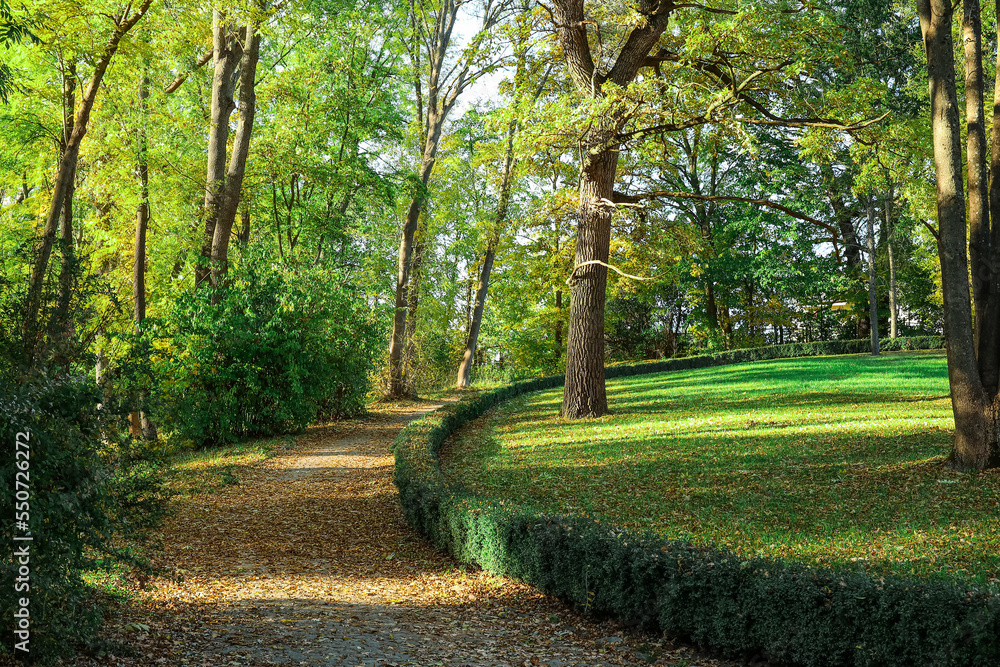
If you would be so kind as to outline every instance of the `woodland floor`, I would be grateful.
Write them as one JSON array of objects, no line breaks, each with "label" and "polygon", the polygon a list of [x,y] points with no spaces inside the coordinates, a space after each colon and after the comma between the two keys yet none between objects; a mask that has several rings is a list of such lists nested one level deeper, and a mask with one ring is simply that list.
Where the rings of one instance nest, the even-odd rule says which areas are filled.
[{"label": "woodland floor", "polygon": [[417,535],[405,523],[392,481],[393,459],[388,447],[405,422],[439,405],[426,403],[378,407],[366,420],[311,428],[287,451],[239,473],[239,483],[178,500],[175,512],[163,527],[164,550],[157,563],[175,575],[146,581],[147,588],[122,616],[108,621],[109,635],[132,646],[131,656],[80,657],[71,664],[136,666],[387,665],[658,665],[734,667],[738,664],[699,655],[694,649],[579,614],[558,601],[511,580],[460,568]]}]

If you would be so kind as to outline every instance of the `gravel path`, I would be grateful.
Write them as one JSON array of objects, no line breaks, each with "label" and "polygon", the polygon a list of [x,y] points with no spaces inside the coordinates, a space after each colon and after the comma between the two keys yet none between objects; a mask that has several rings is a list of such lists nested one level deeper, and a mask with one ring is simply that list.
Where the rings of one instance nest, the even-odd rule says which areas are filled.
[{"label": "gravel path", "polygon": [[185,501],[164,527],[165,550],[160,562],[176,576],[153,580],[145,600],[111,623],[113,634],[140,650],[138,654],[77,659],[76,665],[262,666],[267,665],[452,665],[456,666],[681,665],[688,667],[734,667],[738,664],[699,656],[691,649],[577,614],[561,603],[514,581],[459,567],[411,531],[404,521],[392,481],[393,460],[388,447],[405,422],[439,405],[426,403],[382,408],[365,421],[310,428],[291,450],[242,475],[239,484]]}]

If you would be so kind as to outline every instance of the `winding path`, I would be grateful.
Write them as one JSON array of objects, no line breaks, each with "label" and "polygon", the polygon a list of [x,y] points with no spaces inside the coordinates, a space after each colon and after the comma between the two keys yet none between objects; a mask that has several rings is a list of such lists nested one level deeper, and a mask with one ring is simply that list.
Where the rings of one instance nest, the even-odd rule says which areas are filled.
[{"label": "winding path", "polygon": [[163,528],[165,548],[161,562],[180,578],[153,580],[148,599],[116,622],[121,637],[141,650],[131,657],[106,656],[98,662],[80,661],[76,664],[200,666],[315,665],[445,665],[466,666],[671,665],[733,667],[737,664],[697,656],[692,650],[585,617],[521,584],[478,571],[466,571],[428,545],[405,524],[392,481],[393,459],[388,447],[405,423],[441,404],[425,403],[383,408],[364,421],[310,428],[292,449],[243,474],[239,484],[185,501]]}]

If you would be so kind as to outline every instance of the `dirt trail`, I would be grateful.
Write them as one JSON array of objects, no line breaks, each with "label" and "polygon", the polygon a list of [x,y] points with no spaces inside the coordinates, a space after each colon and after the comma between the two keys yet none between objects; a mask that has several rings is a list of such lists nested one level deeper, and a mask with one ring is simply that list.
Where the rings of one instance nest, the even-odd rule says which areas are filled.
[{"label": "dirt trail", "polygon": [[612,622],[598,623],[523,585],[482,572],[464,571],[410,530],[403,517],[392,481],[393,459],[388,447],[407,421],[438,406],[428,403],[383,409],[361,423],[314,427],[300,437],[295,448],[242,476],[239,484],[185,501],[164,527],[165,551],[161,562],[184,579],[155,579],[149,598],[118,623],[122,626],[139,623],[121,632],[142,654],[126,658],[104,656],[98,665],[202,665],[242,667],[262,665],[518,665],[671,665],[731,667],[735,665],[697,657],[692,651],[624,630]]}]

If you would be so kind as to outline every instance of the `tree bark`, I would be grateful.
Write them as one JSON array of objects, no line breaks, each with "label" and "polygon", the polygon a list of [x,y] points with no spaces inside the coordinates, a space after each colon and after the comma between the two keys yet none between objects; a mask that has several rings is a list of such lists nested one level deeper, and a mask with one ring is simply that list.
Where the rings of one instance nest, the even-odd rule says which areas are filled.
[{"label": "tree bark", "polygon": [[897,296],[896,273],[893,245],[891,240],[894,230],[890,211],[893,199],[892,188],[890,188],[890,193],[886,196],[884,205],[885,213],[885,222],[887,233],[887,248],[890,278],[890,289],[889,293],[890,309],[890,338],[895,339],[898,334],[898,309]]},{"label": "tree bark", "polygon": [[[390,344],[388,397],[399,398],[408,395],[405,386],[405,371],[403,365],[403,352],[406,345],[406,329],[411,273],[413,258],[413,242],[422,206],[423,192],[412,197],[403,227],[398,256],[397,283],[395,293],[395,305],[393,327]],[[433,162],[421,169],[421,184],[426,185],[424,178],[425,173],[429,176]]]},{"label": "tree bark", "polygon": [[[938,247],[942,273],[942,289],[949,378],[956,427],[950,461],[955,468],[977,470],[1000,465],[1000,428],[995,390],[987,391],[982,382],[977,361],[971,310],[965,200],[961,158],[962,154],[951,27],[954,12],[949,0],[918,0],[918,10],[927,57],[931,110],[932,141],[936,176],[936,193],[939,229]],[[994,329],[989,335],[995,341],[998,332]]]},{"label": "tree bark", "polygon": [[[607,270],[602,264],[581,265],[595,260],[606,263],[609,256],[613,193],[619,154],[619,131],[628,118],[623,112],[606,112],[604,116],[595,119],[582,145],[579,197],[579,221],[568,330],[566,379],[561,413],[568,418],[599,417],[607,412],[604,366],[604,324]],[[636,8],[646,17],[642,25],[632,29],[622,45],[614,64],[604,74],[596,69],[587,32],[588,20],[584,12],[584,0],[556,0],[553,4],[553,21],[570,77],[580,97],[593,99],[603,97],[602,88],[605,82],[625,88],[633,81],[667,26],[674,4],[660,1],[641,0]]]},{"label": "tree bark", "polygon": [[[60,250],[61,258],[56,315],[52,328],[62,343],[56,347],[60,363],[69,371],[69,360],[64,347],[72,336],[74,327],[70,313],[70,306],[77,262],[75,254],[73,235],[73,208],[75,192],[75,176],[76,170],[75,166],[69,179],[60,217]],[[76,101],[76,67],[73,62],[66,65],[63,77],[63,134],[61,142],[62,154],[66,150],[73,132]]]},{"label": "tree bark", "polygon": [[498,205],[483,261],[476,293],[476,298],[465,349],[458,372],[456,388],[467,388],[470,383],[471,368],[475,355],[495,255],[501,232],[506,223],[511,195],[513,176],[516,163],[514,156],[514,140],[518,127],[516,120],[512,120],[508,127]]},{"label": "tree bark", "polygon": [[896,292],[897,291],[896,280],[896,273],[893,247],[891,241],[887,245],[890,274],[890,338],[895,339],[898,335],[898,308]]},{"label": "tree bark", "polygon": [[233,78],[239,58],[239,42],[228,30],[225,12],[215,9],[213,13],[213,50],[214,70],[210,111],[210,125],[208,141],[205,197],[203,207],[204,228],[200,261],[195,270],[195,287],[200,288],[210,285],[212,250],[219,213],[225,194],[226,162],[229,133],[229,118],[235,108]]},{"label": "tree bark", "polygon": [[867,200],[868,228],[868,237],[867,241],[869,258],[868,265],[868,295],[869,299],[871,348],[872,356],[878,356],[880,352],[879,345],[878,316],[878,302],[875,259],[876,250],[875,233],[875,217],[873,197],[869,196]]},{"label": "tree bark", "polygon": [[[993,107],[993,122],[991,134],[990,180],[988,196],[989,200],[990,240],[991,253],[989,259],[989,278],[990,284],[988,302],[981,331],[996,332],[1000,329],[1000,262],[998,256],[1000,252],[1000,122],[996,122],[1000,117],[1000,50],[997,55],[997,65]],[[992,334],[978,350],[978,359],[980,367],[980,376],[987,391],[996,393],[1000,382],[1000,341],[993,341],[997,334]],[[1000,23],[997,23],[997,37],[1000,38]]]},{"label": "tree bark", "polygon": [[[248,245],[251,235],[251,216],[250,203],[246,198],[241,197],[240,211],[241,225],[237,238],[241,246]],[[322,247],[322,237],[320,243],[320,250]]]},{"label": "tree bark", "polygon": [[255,84],[261,37],[254,20],[249,20],[245,28],[245,40],[240,64],[239,105],[238,124],[228,168],[225,177],[222,201],[218,208],[217,220],[214,228],[211,253],[213,286],[218,286],[227,271],[229,246],[233,227],[239,207],[252,134],[256,109]]},{"label": "tree bark", "polygon": [[[141,115],[140,126],[138,132],[137,171],[140,187],[140,202],[137,208],[134,249],[133,292],[135,328],[140,332],[146,315],[146,288],[145,284],[146,262],[146,241],[147,229],[150,218],[150,211],[148,177],[148,144],[146,132],[146,122],[148,122],[148,102],[150,82],[147,69],[140,83],[138,96]],[[133,423],[137,423],[143,439],[154,442],[157,437],[156,429],[147,410],[143,409],[147,395],[141,391],[138,396],[139,409]]]},{"label": "tree bark", "polygon": [[411,280],[407,294],[407,300],[406,319],[404,327],[404,337],[405,345],[402,362],[403,376],[402,396],[417,397],[414,371],[417,359],[416,340],[417,321],[422,274],[423,252],[423,243],[419,240],[414,244],[411,272]]},{"label": "tree bark", "polygon": [[988,202],[985,127],[984,123],[982,37],[980,0],[963,0],[963,34],[967,135],[969,257],[971,264],[974,317],[974,336],[978,350],[983,334],[982,327],[985,321],[987,303],[989,299],[991,272],[988,259],[990,255],[990,224]]},{"label": "tree bark", "polygon": [[[140,201],[137,208],[134,247],[133,291],[134,319],[136,326],[140,327],[146,315],[145,276],[146,248],[146,235],[150,215],[149,206],[147,142],[145,124],[146,117],[144,112],[138,132],[137,170],[140,187]],[[149,86],[149,77],[145,74],[139,88],[139,98],[140,110],[145,112],[148,106]]]},{"label": "tree bark", "polygon": [[153,0],[144,0],[134,13],[127,12],[115,20],[115,27],[94,67],[94,72],[81,101],[65,151],[61,157],[54,184],[52,196],[42,235],[35,246],[35,260],[29,278],[29,286],[23,326],[26,361],[30,363],[33,359],[38,329],[38,314],[40,307],[42,286],[51,253],[53,243],[66,198],[74,180],[80,147],[88,129],[90,116],[105,74],[123,38],[145,14]]},{"label": "tree bark", "polygon": [[495,251],[492,238],[485,252],[476,291],[475,303],[469,327],[466,346],[458,371],[456,387],[460,389],[470,386],[470,378],[471,370],[475,356],[489,284],[491,271],[494,263]]},{"label": "tree bark", "polygon": [[612,208],[604,202],[612,200],[618,161],[617,143],[613,143],[616,131],[598,132],[589,147],[588,155],[581,173],[579,219],[574,265],[566,359],[566,378],[561,414],[570,419],[601,416],[607,412],[607,404],[604,369],[604,335],[607,268],[600,264],[584,265],[595,260],[606,264],[609,258]]},{"label": "tree bark", "polygon": [[436,99],[430,98],[428,102],[422,160],[418,177],[419,185],[411,200],[403,226],[398,256],[397,281],[395,296],[395,308],[389,358],[390,362],[388,396],[392,398],[404,397],[409,395],[403,362],[403,353],[408,344],[406,337],[408,293],[412,267],[414,238],[426,195],[426,188],[435,163],[444,121],[451,106],[446,106],[443,110],[438,108]]},{"label": "tree bark", "polygon": [[562,357],[563,349],[563,289],[556,289],[556,301],[557,319],[555,324],[554,341],[555,348],[554,351],[554,364],[558,365]]}]

